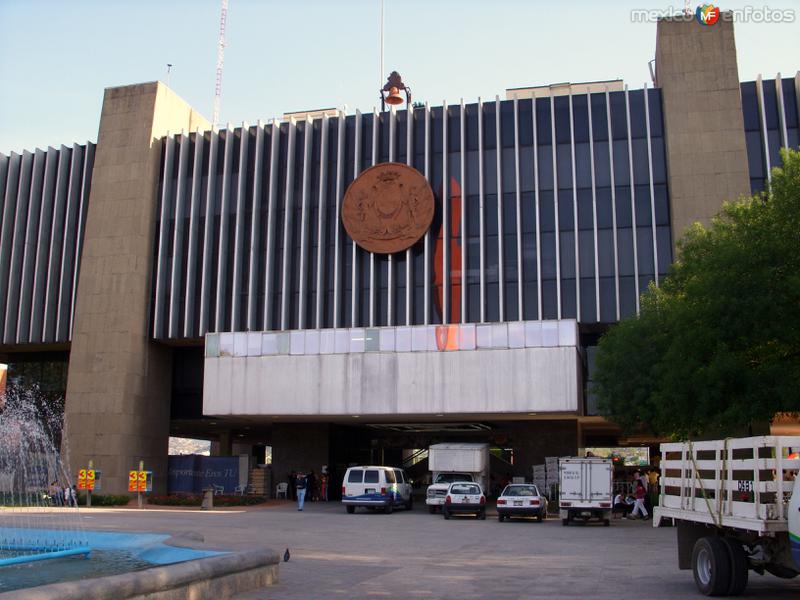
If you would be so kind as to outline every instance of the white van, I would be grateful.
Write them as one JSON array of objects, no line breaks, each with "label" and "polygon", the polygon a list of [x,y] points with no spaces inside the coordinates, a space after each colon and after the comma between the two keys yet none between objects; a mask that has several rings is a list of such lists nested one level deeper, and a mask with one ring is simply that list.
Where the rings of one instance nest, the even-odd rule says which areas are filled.
[{"label": "white van", "polygon": [[351,514],[355,512],[355,508],[359,506],[371,508],[382,508],[386,514],[390,514],[395,507],[403,507],[410,511],[413,503],[411,484],[402,469],[383,466],[355,466],[347,469],[342,485],[342,502],[346,507],[347,512]]}]

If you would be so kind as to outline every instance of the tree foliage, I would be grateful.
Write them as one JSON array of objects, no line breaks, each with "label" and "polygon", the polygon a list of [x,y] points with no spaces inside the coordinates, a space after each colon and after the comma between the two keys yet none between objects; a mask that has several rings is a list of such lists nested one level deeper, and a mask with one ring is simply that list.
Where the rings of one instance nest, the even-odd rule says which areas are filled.
[{"label": "tree foliage", "polygon": [[753,422],[770,420],[777,412],[800,412],[800,152],[783,151],[783,167],[773,170],[769,191],[726,204],[707,229],[697,222],[679,242],[676,261],[658,289],[652,283],[641,299],[640,314],[618,323],[599,342],[595,388],[602,411],[626,431],[646,429],[658,434],[680,438],[710,432],[735,432]]}]

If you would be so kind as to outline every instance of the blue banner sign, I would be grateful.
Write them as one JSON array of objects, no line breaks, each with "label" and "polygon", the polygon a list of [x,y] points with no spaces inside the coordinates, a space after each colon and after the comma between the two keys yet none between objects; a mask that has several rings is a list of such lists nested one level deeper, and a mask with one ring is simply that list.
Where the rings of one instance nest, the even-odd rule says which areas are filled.
[{"label": "blue banner sign", "polygon": [[170,456],[168,464],[168,480],[167,487],[169,493],[201,493],[204,489],[214,486],[220,486],[224,489],[224,493],[232,493],[239,484],[239,457],[212,457],[196,455],[188,455],[186,456]]}]

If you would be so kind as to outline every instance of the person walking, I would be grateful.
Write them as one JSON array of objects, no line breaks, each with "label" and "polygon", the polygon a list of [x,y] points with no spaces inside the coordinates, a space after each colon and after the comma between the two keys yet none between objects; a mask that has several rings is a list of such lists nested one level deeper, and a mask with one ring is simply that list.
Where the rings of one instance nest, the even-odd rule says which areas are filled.
[{"label": "person walking", "polygon": [[307,487],[307,478],[303,473],[299,472],[297,474],[296,472],[295,487],[297,497],[298,507],[298,511],[303,511]]},{"label": "person walking", "polygon": [[649,518],[649,514],[645,506],[646,489],[640,479],[636,485],[634,507],[629,518],[636,518],[639,513],[645,519]]}]

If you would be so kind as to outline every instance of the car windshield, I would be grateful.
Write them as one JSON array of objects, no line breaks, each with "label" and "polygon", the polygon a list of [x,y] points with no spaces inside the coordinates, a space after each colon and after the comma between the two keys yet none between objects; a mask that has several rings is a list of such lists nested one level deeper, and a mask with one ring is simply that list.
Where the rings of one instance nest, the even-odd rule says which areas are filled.
[{"label": "car windshield", "polygon": [[472,476],[462,473],[442,473],[437,476],[434,483],[451,483],[461,481],[472,481]]},{"label": "car windshield", "polygon": [[538,491],[536,487],[531,485],[511,485],[506,487],[502,494],[504,496],[514,496],[525,497],[538,496]]},{"label": "car windshield", "polygon": [[467,494],[472,495],[481,494],[480,488],[474,484],[452,484],[450,490],[450,494],[457,495]]}]

